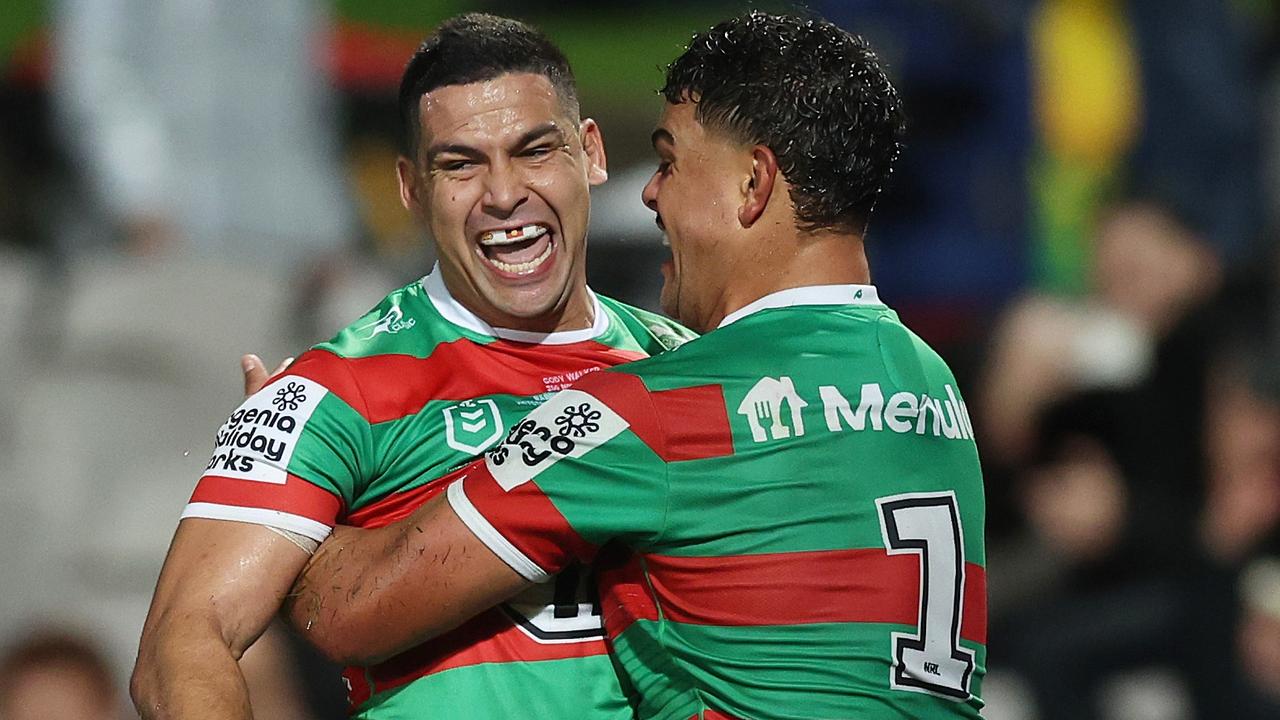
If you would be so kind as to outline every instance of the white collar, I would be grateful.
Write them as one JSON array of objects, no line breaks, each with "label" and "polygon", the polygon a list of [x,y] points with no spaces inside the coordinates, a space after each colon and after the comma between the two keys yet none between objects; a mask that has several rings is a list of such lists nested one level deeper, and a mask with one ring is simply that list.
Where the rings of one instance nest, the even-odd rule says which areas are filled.
[{"label": "white collar", "polygon": [[822,285],[797,287],[774,292],[758,299],[725,316],[718,326],[722,328],[747,316],[763,310],[795,306],[834,305],[881,305],[876,289],[873,285],[847,284],[845,285]]},{"label": "white collar", "polygon": [[587,293],[592,305],[594,320],[591,328],[545,333],[493,327],[457,301],[449,291],[443,280],[438,262],[429,274],[422,279],[421,283],[434,307],[446,321],[477,333],[521,343],[550,345],[563,345],[595,339],[605,333],[609,326],[608,316],[603,310],[595,294],[587,287]]}]

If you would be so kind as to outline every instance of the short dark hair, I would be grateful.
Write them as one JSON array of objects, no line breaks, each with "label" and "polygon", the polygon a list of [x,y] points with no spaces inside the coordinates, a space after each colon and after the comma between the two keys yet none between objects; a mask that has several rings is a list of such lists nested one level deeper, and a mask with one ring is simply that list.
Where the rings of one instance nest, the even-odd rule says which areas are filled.
[{"label": "short dark hair", "polygon": [[567,58],[540,30],[519,21],[483,13],[467,13],[445,20],[422,44],[410,60],[402,76],[398,98],[398,104],[403,132],[403,149],[412,157],[416,156],[419,139],[419,106],[422,95],[440,87],[487,81],[508,73],[531,73],[545,76],[552,83],[566,111],[575,119],[579,113],[575,80]]},{"label": "short dark hair", "polygon": [[694,36],[687,50],[668,66],[662,94],[669,103],[696,102],[697,121],[745,143],[763,144],[772,150],[789,185],[800,229],[833,229],[863,233],[872,210],[900,152],[905,123],[901,100],[867,42],[824,20],[772,15],[758,11],[722,22]]}]

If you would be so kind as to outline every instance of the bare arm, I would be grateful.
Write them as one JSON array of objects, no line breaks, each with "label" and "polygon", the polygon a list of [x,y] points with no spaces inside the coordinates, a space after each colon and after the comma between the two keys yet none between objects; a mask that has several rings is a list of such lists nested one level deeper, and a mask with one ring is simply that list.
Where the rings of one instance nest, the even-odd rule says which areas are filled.
[{"label": "bare arm", "polygon": [[485,546],[459,518],[441,494],[400,522],[378,529],[337,528],[309,562],[286,606],[287,618],[295,630],[335,662],[366,666],[387,658],[453,628],[478,613],[514,595],[530,584]]},{"label": "bare arm", "polygon": [[237,662],[245,650],[262,633],[279,608],[288,589],[307,559],[307,553],[285,538],[262,526],[227,521],[187,518],[180,523],[164,565],[144,628],[130,688],[136,709],[145,720],[176,718],[232,720],[252,718],[245,683]]}]

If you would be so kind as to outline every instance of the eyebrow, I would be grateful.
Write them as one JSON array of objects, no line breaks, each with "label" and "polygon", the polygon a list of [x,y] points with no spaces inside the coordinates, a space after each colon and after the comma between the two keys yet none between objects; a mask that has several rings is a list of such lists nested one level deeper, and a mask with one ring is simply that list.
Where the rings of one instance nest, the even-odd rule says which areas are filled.
[{"label": "eyebrow", "polygon": [[[554,121],[549,121],[528,130],[518,137],[511,146],[515,148],[522,148],[542,138],[553,135],[560,141],[564,142],[565,134],[562,128]],[[485,154],[474,147],[462,144],[429,145],[425,153],[426,164],[431,164],[439,155],[448,154],[457,155],[469,158],[482,158]]]},{"label": "eyebrow", "polygon": [[656,148],[659,143],[662,142],[674,146],[676,143],[672,134],[667,130],[663,128],[659,128],[654,130],[651,136],[651,143]]},{"label": "eyebrow", "polygon": [[559,140],[563,141],[565,137],[563,129],[554,121],[549,121],[531,129],[520,136],[514,144],[514,147],[522,147],[530,144],[537,140],[549,135],[557,135]]}]

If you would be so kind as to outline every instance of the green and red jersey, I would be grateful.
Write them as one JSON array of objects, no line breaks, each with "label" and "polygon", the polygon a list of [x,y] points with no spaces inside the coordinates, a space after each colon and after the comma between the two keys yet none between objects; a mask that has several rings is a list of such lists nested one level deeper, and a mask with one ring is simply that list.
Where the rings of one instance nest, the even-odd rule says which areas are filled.
[{"label": "green and red jersey", "polygon": [[[510,426],[548,396],[601,369],[661,352],[693,336],[687,329],[660,317],[593,294],[594,325],[579,331],[540,334],[492,328],[450,297],[438,271],[393,293],[330,341],[311,349],[237,409],[218,432],[214,454],[183,515],[269,525],[323,541],[335,522],[373,528],[402,518],[448,484],[440,479],[507,435]],[[373,668],[350,668],[344,673],[355,718],[432,717],[506,718],[525,717],[628,718],[632,715],[607,653],[599,614],[586,573],[571,567],[557,579],[480,616],[452,632]]]},{"label": "green and red jersey", "polygon": [[484,543],[527,579],[541,582],[571,563],[598,562],[603,619],[621,673],[643,719],[736,718],[978,718],[986,657],[985,509],[979,461],[967,409],[947,365],[882,303],[871,286],[803,287],[775,293],[731,315],[720,328],[667,353],[593,375],[534,410],[448,488],[450,505]]}]

